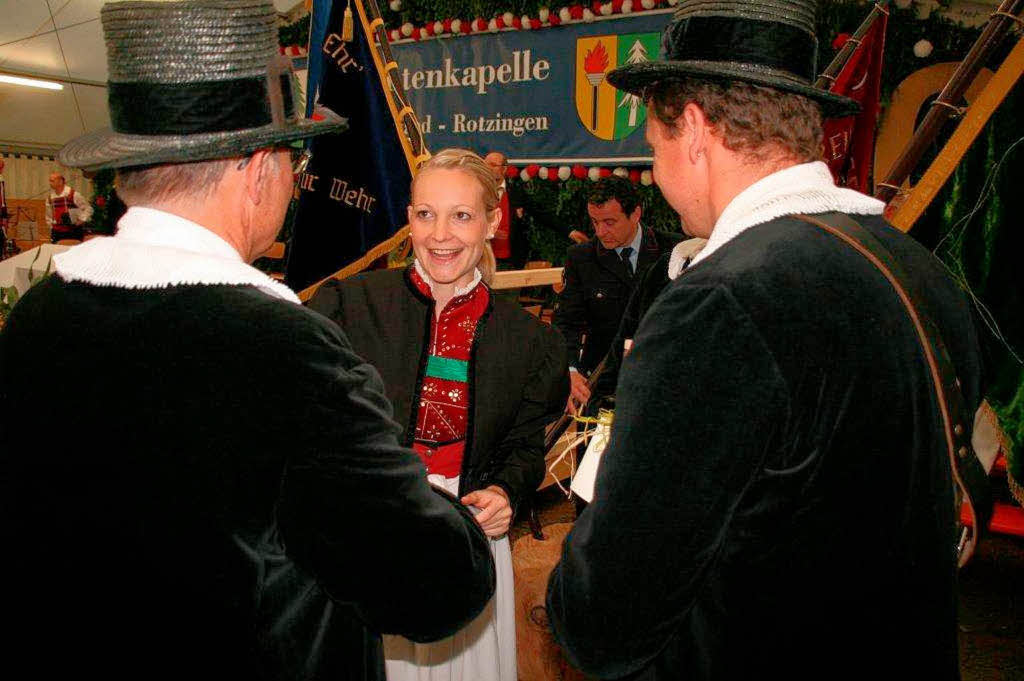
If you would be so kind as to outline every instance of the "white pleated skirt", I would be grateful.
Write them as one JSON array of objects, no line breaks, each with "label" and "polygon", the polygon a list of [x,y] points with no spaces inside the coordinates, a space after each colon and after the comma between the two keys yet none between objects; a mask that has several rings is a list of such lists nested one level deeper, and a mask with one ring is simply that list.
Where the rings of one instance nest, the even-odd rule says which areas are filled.
[{"label": "white pleated skirt", "polygon": [[[517,681],[514,588],[510,543],[507,535],[490,543],[496,569],[496,593],[478,617],[460,631],[449,637],[433,643],[415,643],[401,636],[383,635],[386,675],[388,681]],[[444,488],[454,495],[458,494],[459,478],[447,478],[431,474],[428,479],[433,484]]]}]

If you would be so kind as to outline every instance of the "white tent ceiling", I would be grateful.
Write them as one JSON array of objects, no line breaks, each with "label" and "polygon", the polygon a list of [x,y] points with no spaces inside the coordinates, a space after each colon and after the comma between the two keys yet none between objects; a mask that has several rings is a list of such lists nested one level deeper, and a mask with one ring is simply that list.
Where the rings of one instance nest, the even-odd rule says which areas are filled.
[{"label": "white tent ceiling", "polygon": [[[51,153],[73,137],[109,125],[105,83],[107,76],[105,49],[99,17],[100,9],[106,0],[0,0],[0,73],[57,77],[65,80],[64,90],[45,90],[0,82],[0,150]],[[277,11],[285,12],[302,0],[273,0]]]}]

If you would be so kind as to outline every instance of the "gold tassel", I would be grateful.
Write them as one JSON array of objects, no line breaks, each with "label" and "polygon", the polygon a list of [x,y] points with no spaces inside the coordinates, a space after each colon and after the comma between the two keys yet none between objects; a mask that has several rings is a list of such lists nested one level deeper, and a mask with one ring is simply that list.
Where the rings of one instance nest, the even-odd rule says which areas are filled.
[{"label": "gold tassel", "polygon": [[354,38],[353,16],[350,7],[350,3],[346,3],[343,17],[342,40],[346,42],[352,42]]}]

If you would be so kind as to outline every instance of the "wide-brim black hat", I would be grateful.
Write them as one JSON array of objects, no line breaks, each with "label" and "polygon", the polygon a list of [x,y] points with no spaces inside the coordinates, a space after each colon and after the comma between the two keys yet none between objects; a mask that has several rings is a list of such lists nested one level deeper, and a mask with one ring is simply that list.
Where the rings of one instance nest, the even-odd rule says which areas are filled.
[{"label": "wide-brim black hat", "polygon": [[299,108],[290,61],[278,52],[275,10],[267,0],[206,0],[108,2],[101,11],[108,56],[108,100],[112,127],[77,137],[62,148],[57,159],[66,166],[92,170],[197,161],[243,155],[263,147],[289,143],[320,134],[343,131],[347,120],[325,110],[321,120],[307,120],[296,113]]},{"label": "wide-brim black hat", "polygon": [[627,65],[608,73],[608,82],[617,88],[643,97],[646,87],[659,81],[687,76],[711,80],[744,82],[804,96],[818,103],[825,117],[838,117],[857,113],[861,107],[856,101],[815,87],[818,42],[814,31],[816,0],[681,0],[662,36],[661,60]]}]

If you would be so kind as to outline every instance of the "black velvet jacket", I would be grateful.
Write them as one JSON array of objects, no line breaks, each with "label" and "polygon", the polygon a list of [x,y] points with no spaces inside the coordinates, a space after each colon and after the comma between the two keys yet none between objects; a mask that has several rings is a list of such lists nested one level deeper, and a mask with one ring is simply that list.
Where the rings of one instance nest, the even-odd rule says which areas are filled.
[{"label": "black velvet jacket", "polygon": [[[559,334],[522,310],[517,304],[493,297],[478,326],[470,363],[470,418],[459,495],[496,483],[508,493],[515,510],[523,497],[537,488],[544,476],[543,430],[563,409],[568,392],[565,344]],[[356,351],[379,369],[397,418],[405,428],[403,443],[410,445],[414,437],[418,392],[426,364],[434,302],[421,294],[410,281],[407,269],[371,272],[339,282],[327,282],[310,302],[310,306],[340,324]]]},{"label": "black velvet jacket", "polygon": [[[712,680],[866,678],[958,679],[956,608],[956,534],[950,464],[927,367],[911,322],[893,289],[869,262],[830,234],[792,218],[782,218],[746,230],[669,283],[645,315],[621,370],[610,443],[602,458],[593,500],[576,523],[549,584],[548,611],[557,639],[582,671],[602,679]],[[981,370],[976,334],[966,298],[930,252],[877,217],[856,216],[900,261],[950,350],[971,413],[980,402]]]},{"label": "black velvet jacket", "polygon": [[604,369],[592,388],[593,394],[591,401],[597,400],[614,395],[615,390],[624,354],[624,340],[633,338],[642,318],[657,297],[669,282],[668,273],[668,265],[672,254],[670,250],[665,252],[650,266],[637,283],[623,312],[618,331],[611,342],[606,356]]},{"label": "black velvet jacket", "polygon": [[566,339],[570,362],[586,374],[593,370],[605,356],[618,329],[624,311],[633,289],[661,254],[668,252],[683,238],[681,234],[667,234],[644,228],[636,270],[631,278],[616,251],[604,248],[596,238],[584,244],[574,245],[568,249],[564,271],[565,287],[559,297],[552,322]]},{"label": "black velvet jacket", "polygon": [[[494,592],[494,573],[487,539],[462,504],[429,488],[419,458],[400,444],[378,373],[354,353],[335,325],[312,311],[245,286],[176,286],[143,290],[69,283],[54,275],[31,289],[19,302],[0,337],[0,538],[4,548],[0,568],[8,627],[3,644],[5,667],[31,678],[174,679],[384,681],[380,631],[428,641],[452,634],[478,614]],[[444,563],[442,572],[409,567]]]}]

